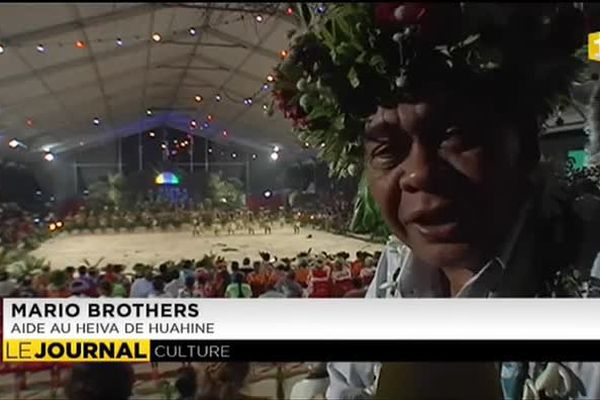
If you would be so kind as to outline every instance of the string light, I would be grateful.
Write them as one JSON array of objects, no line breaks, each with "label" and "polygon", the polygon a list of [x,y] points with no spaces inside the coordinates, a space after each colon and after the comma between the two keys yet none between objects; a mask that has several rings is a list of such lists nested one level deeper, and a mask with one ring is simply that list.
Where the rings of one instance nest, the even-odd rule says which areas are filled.
[{"label": "string light", "polygon": [[280,53],[280,57],[283,59],[285,59],[288,55],[288,51],[284,50],[283,49]]},{"label": "string light", "polygon": [[273,151],[275,152],[279,152],[280,150],[279,146],[274,146]]},{"label": "string light", "polygon": [[152,35],[152,39],[153,41],[158,43],[159,42],[162,40],[162,36],[158,33],[153,33]]},{"label": "string light", "polygon": [[294,12],[294,11],[292,7],[288,7],[286,10],[286,14],[288,15],[292,15]]},{"label": "string light", "polygon": [[195,120],[191,120],[190,122],[190,126],[195,129],[196,127],[197,129],[197,121]]},{"label": "string light", "polygon": [[216,94],[215,96],[215,100],[218,102],[222,101],[220,100],[222,99],[220,94]]},{"label": "string light", "polygon": [[264,83],[262,87],[262,90],[265,91],[269,90],[270,89],[270,85],[268,83]]},{"label": "string light", "polygon": [[309,148],[310,146],[308,142],[304,142],[304,146],[305,148]]},{"label": "string light", "polygon": [[254,103],[253,102],[252,98],[248,97],[250,98],[246,98],[244,101],[244,104],[250,106]]},{"label": "string light", "polygon": [[195,28],[191,27],[190,27],[188,31],[191,36],[195,36],[197,32]]},{"label": "string light", "polygon": [[55,158],[55,156],[50,152],[46,152],[44,155],[44,160],[48,162],[52,162]]},{"label": "string light", "polygon": [[77,42],[76,40],[75,46],[76,48],[81,49],[85,49],[86,47],[86,45],[84,41],[78,40]]},{"label": "string light", "polygon": [[202,96],[198,95],[197,94],[194,98],[195,101],[199,103],[202,102],[203,99]]},{"label": "string light", "polygon": [[121,38],[117,38],[116,40],[116,44],[118,47],[122,47],[123,45],[123,40]]},{"label": "string light", "polygon": [[213,117],[210,113],[207,117],[208,122],[212,122],[213,118]]},{"label": "string light", "polygon": [[232,158],[236,159],[234,158],[237,158],[237,154],[235,153],[236,152],[232,153],[231,157],[232,155]]},{"label": "string light", "polygon": [[164,149],[162,150],[167,149],[167,145],[163,142],[161,145],[161,148]]},{"label": "string light", "polygon": [[263,19],[262,15],[258,14],[255,18],[258,23],[262,23],[264,19]]},{"label": "string light", "polygon": [[93,124],[96,126],[99,126],[100,124],[100,119],[97,117],[96,116],[93,120]]},{"label": "string light", "polygon": [[148,116],[152,116],[153,115],[153,111],[151,109],[147,109],[146,111],[146,115]]},{"label": "string light", "polygon": [[317,7],[316,8],[316,12],[320,14],[324,14],[325,13],[327,9],[325,5],[323,4],[322,4]]},{"label": "string light", "polygon": [[13,140],[10,140],[8,144],[10,148],[14,148],[13,149],[19,146],[19,141],[15,139],[11,139]]},{"label": "string light", "polygon": [[228,136],[228,133],[225,129],[222,133],[223,136],[226,137]]},{"label": "string light", "polygon": [[257,157],[257,155],[256,154],[252,154],[252,159],[256,159]]},{"label": "string light", "polygon": [[33,121],[31,119],[27,119],[26,121],[26,125],[31,128],[32,126],[33,128]]},{"label": "string light", "polygon": [[46,51],[44,46],[42,44],[38,44],[36,48],[36,50],[40,53],[44,53]]},{"label": "string light", "polygon": [[266,111],[268,110],[268,106],[267,104],[263,104],[262,107],[263,110]]},{"label": "string light", "polygon": [[270,75],[267,75],[266,80],[270,83],[274,81],[275,79],[273,75],[272,74],[268,74]]},{"label": "string light", "polygon": [[203,128],[206,129],[210,128],[209,127],[209,126],[208,122],[204,122],[203,124]]},{"label": "string light", "polygon": [[212,154],[213,150],[212,148],[208,148],[208,153],[211,154]]},{"label": "string light", "polygon": [[0,54],[3,54],[5,52],[5,48],[4,45],[0,44]]},{"label": "string light", "polygon": [[156,136],[155,132],[151,131],[148,133],[149,137],[154,138]]},{"label": "string light", "polygon": [[279,156],[280,155],[276,152],[272,152],[270,155],[271,160],[276,161],[278,160]]}]

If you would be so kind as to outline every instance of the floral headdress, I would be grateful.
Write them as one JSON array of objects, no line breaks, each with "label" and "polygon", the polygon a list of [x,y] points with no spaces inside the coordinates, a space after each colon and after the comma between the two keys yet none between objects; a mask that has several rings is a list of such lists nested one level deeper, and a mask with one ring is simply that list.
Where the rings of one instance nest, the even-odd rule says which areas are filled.
[{"label": "floral headdress", "polygon": [[462,91],[475,90],[484,97],[488,94],[509,110],[535,116],[541,122],[569,99],[570,86],[583,66],[584,44],[586,29],[583,13],[574,3],[497,4],[485,3],[362,3],[326,4],[302,3],[297,8],[297,14],[301,20],[301,29],[290,33],[290,47],[287,57],[275,68],[274,103],[293,123],[300,140],[320,150],[322,158],[329,162],[332,174],[337,176],[352,175],[360,170],[362,154],[361,134],[368,117],[376,112],[377,106],[390,107],[415,97],[427,85],[438,82]]}]

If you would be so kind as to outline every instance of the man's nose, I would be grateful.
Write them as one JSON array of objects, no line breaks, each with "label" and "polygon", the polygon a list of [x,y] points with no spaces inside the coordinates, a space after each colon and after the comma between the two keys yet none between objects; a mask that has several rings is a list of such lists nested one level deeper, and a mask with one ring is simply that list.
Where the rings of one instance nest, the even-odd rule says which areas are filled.
[{"label": "man's nose", "polygon": [[416,192],[430,189],[434,183],[434,178],[436,159],[436,154],[423,143],[418,140],[414,140],[411,146],[410,152],[401,165],[402,171],[399,180],[400,190],[408,192]]}]

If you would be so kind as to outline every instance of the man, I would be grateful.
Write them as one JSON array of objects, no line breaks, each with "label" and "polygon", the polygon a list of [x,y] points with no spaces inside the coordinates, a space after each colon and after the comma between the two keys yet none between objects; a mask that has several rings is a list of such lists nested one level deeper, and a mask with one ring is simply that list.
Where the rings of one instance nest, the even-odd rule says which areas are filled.
[{"label": "man", "polygon": [[147,298],[153,291],[152,279],[153,277],[152,268],[146,268],[141,277],[135,279],[131,287],[130,297],[135,298]]},{"label": "man", "polygon": [[[393,235],[381,258],[366,297],[392,298],[415,297],[518,297],[554,296],[564,288],[551,286],[554,272],[567,272],[571,266],[589,271],[576,255],[585,241],[597,249],[599,238],[581,238],[574,212],[562,203],[558,215],[547,215],[547,192],[535,175],[540,155],[538,138],[543,124],[559,106],[557,98],[569,96],[569,88],[582,64],[575,54],[587,39],[580,5],[560,4],[390,3],[373,5],[337,5],[314,20],[326,33],[329,26],[345,26],[347,36],[359,41],[363,54],[342,51],[343,40],[316,29],[293,38],[290,55],[279,67],[274,93],[286,115],[293,119],[305,137],[320,141],[326,131],[329,143],[322,151],[336,169],[340,167],[344,149],[363,148],[363,158],[350,166],[364,164],[370,192]],[[501,376],[530,377],[502,388],[505,399],[550,398],[555,381],[569,399],[600,399],[600,374],[597,363],[572,363],[533,365],[521,375],[504,364]],[[385,392],[397,382],[401,382],[403,364],[357,363],[331,363],[328,368],[331,382],[327,399],[404,398],[400,392]],[[488,396],[470,397],[473,387],[486,379],[478,372],[495,373],[489,364],[475,364],[470,374],[456,374],[457,364],[414,364],[423,379],[418,398],[499,398],[499,385],[489,388]],[[302,88],[317,80],[323,88],[320,94],[344,111],[325,120],[317,117],[321,111]],[[454,396],[444,380],[426,378],[443,377],[443,370],[462,381],[461,395]],[[350,70],[350,89],[332,78],[338,72]],[[357,62],[353,55],[369,58],[375,65]],[[351,137],[349,125],[356,126],[357,137]],[[319,69],[312,69],[312,57],[319,62]],[[365,25],[378,27],[364,35]],[[398,52],[381,51],[397,45]],[[359,128],[369,114],[364,131]],[[294,103],[302,95],[307,102]]]}]

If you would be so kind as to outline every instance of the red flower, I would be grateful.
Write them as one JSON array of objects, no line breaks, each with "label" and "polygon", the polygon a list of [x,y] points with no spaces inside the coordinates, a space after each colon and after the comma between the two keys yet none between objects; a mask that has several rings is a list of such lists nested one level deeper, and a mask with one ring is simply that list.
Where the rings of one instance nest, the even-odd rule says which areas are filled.
[{"label": "red flower", "polygon": [[418,36],[423,40],[429,42],[439,42],[447,39],[451,40],[458,31],[458,28],[461,24],[461,20],[462,11],[459,3],[421,3],[408,2],[404,3],[388,3],[377,5],[375,9],[375,16],[377,24],[386,28],[399,28],[410,26],[418,26]]},{"label": "red flower", "polygon": [[375,6],[375,20],[377,25],[383,27],[390,27],[397,26],[398,22],[394,16],[394,12],[398,7],[404,3],[380,3]]}]

